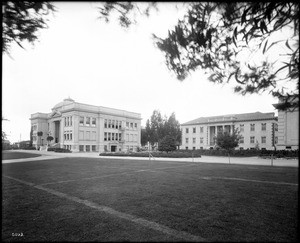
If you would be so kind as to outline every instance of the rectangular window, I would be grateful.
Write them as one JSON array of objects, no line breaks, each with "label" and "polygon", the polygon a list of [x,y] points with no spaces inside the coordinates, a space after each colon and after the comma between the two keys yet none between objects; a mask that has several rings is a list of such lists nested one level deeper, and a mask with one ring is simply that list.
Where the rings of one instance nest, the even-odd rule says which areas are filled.
[{"label": "rectangular window", "polygon": [[266,131],[266,123],[262,123],[261,125],[261,129],[262,131]]},{"label": "rectangular window", "polygon": [[244,143],[244,137],[240,137],[239,143],[242,144]]},{"label": "rectangular window", "polygon": [[70,117],[67,117],[67,126],[70,126]]},{"label": "rectangular window", "polygon": [[111,133],[108,133],[108,141],[111,141]]},{"label": "rectangular window", "polygon": [[274,123],[274,130],[277,131],[278,131],[278,124],[276,123]]},{"label": "rectangular window", "polygon": [[193,138],[193,143],[196,143],[196,138]]},{"label": "rectangular window", "polygon": [[250,138],[250,143],[255,143],[255,138],[256,137],[252,136]]},{"label": "rectangular window", "polygon": [[70,126],[72,126],[72,116],[70,116]]},{"label": "rectangular window", "polygon": [[79,145],[79,151],[83,152],[84,150],[84,145]]},{"label": "rectangular window", "polygon": [[266,143],[266,138],[267,137],[263,136],[261,138],[261,143]]},{"label": "rectangular window", "polygon": [[244,132],[244,124],[240,124],[240,132]]},{"label": "rectangular window", "polygon": [[130,123],[130,128],[133,128],[133,123]]},{"label": "rectangular window", "polygon": [[67,137],[65,132],[64,135],[64,140],[67,140]]},{"label": "rectangular window", "polygon": [[90,145],[86,145],[86,152],[90,152]]},{"label": "rectangular window", "polygon": [[116,127],[114,128],[118,129],[119,128],[119,124],[118,120],[115,121]]},{"label": "rectangular window", "polygon": [[92,151],[95,152],[96,150],[96,145],[92,145]]},{"label": "rectangular window", "polygon": [[189,128],[186,128],[186,133],[189,133]]},{"label": "rectangular window", "polygon": [[255,131],[255,124],[250,124],[250,131]]},{"label": "rectangular window", "polygon": [[115,136],[114,135],[116,134],[113,133],[111,134],[113,142],[115,139],[114,138]]},{"label": "rectangular window", "polygon": [[72,133],[70,133],[70,140],[72,140]]},{"label": "rectangular window", "polygon": [[90,117],[86,117],[86,126],[90,126]]},{"label": "rectangular window", "polygon": [[203,133],[204,131],[204,127],[200,127],[200,133]]},{"label": "rectangular window", "polygon": [[129,128],[129,122],[126,122],[126,128]]},{"label": "rectangular window", "polygon": [[275,137],[274,139],[274,143],[277,144],[278,142],[278,137]]},{"label": "rectangular window", "polygon": [[111,128],[111,120],[109,118],[108,123],[108,128]]},{"label": "rectangular window", "polygon": [[186,143],[190,142],[189,141],[188,137],[187,139],[186,137]]},{"label": "rectangular window", "polygon": [[107,119],[105,119],[104,122],[104,128],[107,128]]},{"label": "rectangular window", "polygon": [[193,133],[196,133],[196,127],[193,128]]},{"label": "rectangular window", "polygon": [[96,139],[96,132],[94,131],[92,131],[92,135],[91,140],[95,141]]},{"label": "rectangular window", "polygon": [[96,125],[96,118],[92,118],[92,126],[95,127]]},{"label": "rectangular window", "polygon": [[193,151],[194,150],[197,148],[193,147]]},{"label": "rectangular window", "polygon": [[84,140],[84,131],[79,131],[79,140]]},{"label": "rectangular window", "polygon": [[86,140],[90,140],[90,131],[86,131]]},{"label": "rectangular window", "polygon": [[137,123],[134,124],[136,129],[137,129]]},{"label": "rectangular window", "polygon": [[104,132],[104,141],[107,141],[107,132]]},{"label": "rectangular window", "polygon": [[122,127],[122,121],[119,121],[119,129],[123,128]]},{"label": "rectangular window", "polygon": [[83,126],[84,124],[84,117],[80,116],[79,119],[79,125]]},{"label": "rectangular window", "polygon": [[64,121],[66,127],[67,125],[67,118],[65,116]]},{"label": "rectangular window", "polygon": [[203,137],[200,137],[200,142],[202,145],[203,141]]},{"label": "rectangular window", "polygon": [[112,124],[111,127],[114,128],[115,128],[115,120],[112,120]]},{"label": "rectangular window", "polygon": [[119,133],[119,141],[121,141],[122,140],[121,133]]}]

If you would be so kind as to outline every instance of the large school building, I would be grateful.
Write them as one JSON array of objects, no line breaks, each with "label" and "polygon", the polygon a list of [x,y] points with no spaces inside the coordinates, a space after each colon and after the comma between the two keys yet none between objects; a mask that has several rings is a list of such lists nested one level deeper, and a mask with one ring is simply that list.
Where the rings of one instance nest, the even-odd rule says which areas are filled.
[{"label": "large school building", "polygon": [[73,99],[67,98],[53,107],[51,113],[35,113],[30,116],[31,123],[33,146],[38,147],[48,145],[47,137],[50,136],[54,138],[49,145],[69,149],[75,152],[81,151],[84,152],[99,152],[136,151],[141,144],[141,115],[137,113],[116,109],[99,106],[89,105],[76,102]]},{"label": "large school building", "polygon": [[278,138],[277,133],[278,131],[277,118],[274,113],[266,113],[256,112],[254,113],[236,114],[208,117],[203,117],[181,124],[182,134],[182,142],[181,149],[212,149],[216,147],[216,135],[221,131],[226,131],[231,132],[234,130],[238,130],[241,137],[237,149],[255,149],[255,148],[271,150],[275,149],[278,142]]}]

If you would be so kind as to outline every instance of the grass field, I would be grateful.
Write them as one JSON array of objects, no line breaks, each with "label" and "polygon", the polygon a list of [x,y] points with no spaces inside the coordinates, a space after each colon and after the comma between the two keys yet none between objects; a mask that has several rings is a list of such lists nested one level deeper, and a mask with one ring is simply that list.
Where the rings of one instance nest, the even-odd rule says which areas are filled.
[{"label": "grass field", "polygon": [[93,158],[62,158],[58,159],[7,164],[2,164],[2,240],[7,241],[227,241],[261,241],[292,242],[298,240],[298,168],[240,165],[147,161]]},{"label": "grass field", "polygon": [[42,156],[39,154],[30,153],[24,152],[18,152],[10,150],[11,151],[2,151],[2,159],[5,160],[17,159],[26,158],[30,158]]}]

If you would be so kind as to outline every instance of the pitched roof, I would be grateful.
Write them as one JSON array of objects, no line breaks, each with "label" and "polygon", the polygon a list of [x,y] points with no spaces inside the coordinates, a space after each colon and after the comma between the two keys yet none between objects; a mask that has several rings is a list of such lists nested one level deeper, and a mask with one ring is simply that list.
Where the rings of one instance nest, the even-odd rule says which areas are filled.
[{"label": "pitched roof", "polygon": [[184,123],[180,125],[192,125],[208,123],[216,123],[233,122],[242,121],[261,120],[276,119],[275,114],[274,112],[266,113],[257,112],[253,113],[235,114],[222,115],[220,116],[202,117],[198,118]]}]

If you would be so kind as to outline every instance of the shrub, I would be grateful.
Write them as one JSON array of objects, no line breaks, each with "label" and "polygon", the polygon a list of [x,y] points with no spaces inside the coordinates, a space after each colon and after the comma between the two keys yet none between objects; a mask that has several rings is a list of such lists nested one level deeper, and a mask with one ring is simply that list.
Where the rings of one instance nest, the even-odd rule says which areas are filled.
[{"label": "shrub", "polygon": [[58,148],[48,148],[47,152],[48,151],[51,151],[63,153],[70,153],[73,151],[68,150],[70,149]]},{"label": "shrub", "polygon": [[36,150],[36,147],[31,146],[29,147],[25,147],[22,149],[27,150]]}]

